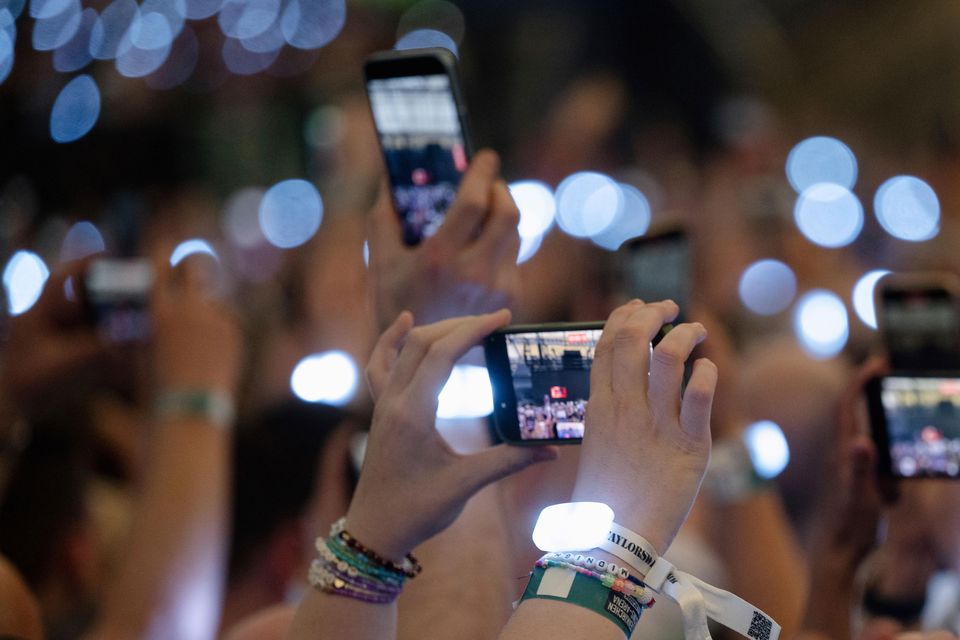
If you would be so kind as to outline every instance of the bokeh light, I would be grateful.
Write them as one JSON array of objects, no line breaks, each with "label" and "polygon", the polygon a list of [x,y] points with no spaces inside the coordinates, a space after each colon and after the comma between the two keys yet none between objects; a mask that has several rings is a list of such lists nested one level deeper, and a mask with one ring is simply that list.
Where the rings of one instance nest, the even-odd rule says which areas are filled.
[{"label": "bokeh light", "polygon": [[9,29],[4,29],[0,30],[0,84],[2,84],[8,77],[13,67],[15,59],[15,41],[16,33],[15,26],[12,25]]},{"label": "bokeh light", "polygon": [[455,57],[459,55],[457,44],[450,36],[443,32],[433,29],[417,29],[405,34],[397,40],[394,49],[399,50],[403,50],[429,48],[437,47],[446,49],[452,52]]},{"label": "bokeh light", "polygon": [[89,8],[83,10],[78,28],[70,39],[56,48],[53,57],[53,65],[56,70],[63,73],[68,73],[80,70],[92,61],[92,57],[89,51],[89,44],[93,28],[97,21],[98,17],[96,10]]},{"label": "bokeh light", "polygon": [[[138,78],[146,76],[158,70],[166,61],[172,49],[172,43],[168,42],[164,45],[158,48],[145,49],[135,45],[131,42],[129,46],[123,45],[119,48],[123,51],[117,55],[115,63],[118,73],[128,78]],[[129,34],[123,40],[130,41]]]},{"label": "bokeh light", "polygon": [[818,359],[830,358],[838,354],[845,347],[849,333],[849,325],[847,312],[843,302],[838,296],[830,291],[815,289],[803,295],[796,305],[794,312],[794,330],[803,349],[811,356]]},{"label": "bokeh light", "polygon": [[93,58],[104,60],[113,59],[123,52],[123,47],[131,46],[129,39],[125,38],[135,17],[139,14],[139,8],[134,0],[115,0],[105,8],[99,16],[91,31],[89,50]]},{"label": "bokeh light", "polygon": [[855,155],[842,141],[824,135],[806,139],[797,144],[788,155],[786,163],[786,174],[791,185],[799,193],[819,183],[833,183],[851,190],[856,182],[858,170]]},{"label": "bokeh light", "polygon": [[12,315],[19,315],[29,310],[37,301],[50,274],[48,267],[38,255],[30,251],[20,250],[13,254],[5,267],[2,280],[7,300],[7,310]]},{"label": "bokeh light", "polygon": [[67,10],[74,0],[30,0],[30,16],[38,20],[45,20],[56,16]]},{"label": "bokeh light", "polygon": [[317,49],[331,42],[340,32],[346,20],[346,7],[345,0],[291,0],[282,13],[281,29],[288,44],[298,49]]},{"label": "bokeh light", "polygon": [[223,5],[223,0],[185,0],[185,17],[191,20],[202,20],[210,17],[218,13]]},{"label": "bokeh light", "polygon": [[509,190],[520,212],[520,220],[518,226],[518,231],[522,239],[540,236],[546,232],[553,224],[556,214],[556,202],[552,190],[545,184],[539,181],[528,180],[514,182],[509,185]]},{"label": "bokeh light", "polygon": [[256,246],[264,242],[265,238],[259,224],[259,210],[266,190],[255,187],[247,187],[234,192],[227,200],[223,210],[221,225],[226,236],[232,243],[241,248],[248,248]]},{"label": "bokeh light", "polygon": [[620,183],[619,186],[623,196],[623,205],[618,214],[608,227],[598,234],[594,234],[591,238],[594,243],[611,251],[617,251],[623,243],[631,239],[642,236],[649,230],[652,215],[651,206],[646,196],[638,189],[631,185]]},{"label": "bokeh light", "polygon": [[71,0],[63,10],[53,16],[36,20],[33,27],[32,38],[32,46],[39,51],[48,51],[53,50],[63,45],[73,38],[81,25],[82,9],[79,0]]},{"label": "bokeh light", "polygon": [[790,267],[781,261],[770,259],[764,259],[755,262],[747,267],[740,277],[738,290],[742,302],[750,310],[760,315],[773,315],[786,309],[792,302],[796,294],[797,281],[794,273]]},{"label": "bokeh light", "polygon": [[879,269],[868,272],[857,281],[852,291],[852,299],[854,310],[862,322],[872,329],[877,329],[877,323],[874,299],[874,292],[877,282],[884,276],[890,273],[890,270]]},{"label": "bokeh light", "polygon": [[19,18],[26,4],[26,0],[0,0],[0,6],[2,6],[2,10],[7,12],[10,16],[11,20],[15,20]]},{"label": "bokeh light", "polygon": [[291,390],[299,399],[309,402],[319,402],[339,406],[346,404],[353,398],[357,388],[359,376],[358,368],[352,357],[343,351],[329,351],[311,355],[304,358],[295,366],[290,379]]},{"label": "bokeh light", "polygon": [[493,412],[493,394],[488,372],[486,367],[471,365],[455,365],[449,378],[442,389],[438,397],[437,417],[446,419],[469,418],[477,418],[486,416]]},{"label": "bokeh light", "polygon": [[259,221],[262,232],[270,243],[280,248],[292,248],[303,244],[313,237],[322,222],[323,206],[320,195],[311,183],[300,179],[292,179],[278,183],[270,188],[263,197],[259,210]]},{"label": "bokeh light", "polygon": [[82,221],[73,225],[68,231],[63,240],[60,253],[60,262],[67,262],[81,259],[105,251],[106,245],[103,236],[95,225],[88,221]]},{"label": "bokeh light", "polygon": [[219,256],[209,242],[200,238],[193,238],[184,241],[177,245],[172,252],[169,260],[171,267],[175,267],[189,256],[198,254],[209,255],[219,262]]},{"label": "bokeh light", "polygon": [[815,244],[829,248],[836,248],[848,245],[855,240],[862,230],[864,218],[863,207],[856,195],[843,186],[832,183],[819,183],[805,189],[798,198],[794,210],[796,224],[805,237]]},{"label": "bokeh light", "polygon": [[883,183],[878,189],[874,199],[874,210],[880,224],[890,234],[899,239],[916,242],[927,240],[936,236],[939,232],[940,206],[936,193],[925,181],[913,176],[896,176]]},{"label": "bokeh light", "polygon": [[365,267],[369,267],[370,253],[369,244],[367,240],[364,240],[362,248],[362,254]]},{"label": "bokeh light", "polygon": [[221,9],[218,18],[218,22],[224,35],[237,39],[253,38],[263,33],[275,23],[280,15],[281,5],[280,0],[227,0]]},{"label": "bokeh light", "polygon": [[186,82],[195,71],[199,58],[199,41],[193,29],[187,25],[174,41],[169,55],[160,68],[145,77],[145,81],[149,87],[159,90],[171,89]]},{"label": "bokeh light", "polygon": [[744,430],[743,439],[757,475],[764,479],[772,479],[781,473],[788,465],[790,458],[789,444],[780,426],[774,422],[767,420],[761,420],[750,425]]},{"label": "bokeh light", "polygon": [[517,264],[522,264],[532,258],[541,247],[544,235],[529,236],[525,237],[521,235],[517,260]]},{"label": "bokeh light", "polygon": [[583,238],[600,234],[613,222],[620,213],[624,205],[624,197],[619,185],[608,176],[594,172],[578,172],[564,179],[556,189],[557,222],[561,229],[570,235]]},{"label": "bokeh light", "polygon": [[243,38],[240,41],[244,48],[254,53],[270,53],[280,51],[286,43],[281,27],[280,19],[273,22],[267,29],[255,36]]},{"label": "bokeh light", "polygon": [[398,23],[397,34],[399,38],[406,34],[419,29],[430,29],[442,32],[458,45],[462,40],[465,28],[465,21],[462,11],[454,4],[446,0],[421,0],[405,11]]},{"label": "bokeh light", "polygon": [[233,73],[239,75],[252,75],[267,69],[276,59],[279,54],[279,49],[260,53],[248,49],[239,41],[232,38],[225,38],[222,50],[222,57],[227,68]]},{"label": "bokeh light", "polygon": [[91,76],[85,74],[76,77],[64,86],[54,102],[50,118],[50,133],[53,140],[59,143],[65,143],[74,141],[86,135],[93,127],[99,118],[101,103],[100,92],[95,82]]}]

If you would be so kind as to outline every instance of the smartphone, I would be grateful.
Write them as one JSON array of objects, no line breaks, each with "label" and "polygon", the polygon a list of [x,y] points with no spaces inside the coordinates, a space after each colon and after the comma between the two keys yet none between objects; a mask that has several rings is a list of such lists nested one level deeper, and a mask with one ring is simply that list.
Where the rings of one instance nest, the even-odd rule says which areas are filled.
[{"label": "smartphone", "polygon": [[91,262],[85,271],[83,280],[85,303],[102,339],[106,342],[118,344],[146,341],[150,334],[149,299],[154,279],[153,269],[149,260],[142,258],[128,259],[98,259]]},{"label": "smartphone", "polygon": [[950,273],[900,273],[887,275],[879,281],[875,290],[875,304],[880,332],[893,370],[916,372],[947,371],[960,371],[960,277]]},{"label": "smartphone", "polygon": [[867,386],[867,395],[872,433],[877,446],[879,468],[883,475],[899,478],[960,478],[960,373],[955,376],[896,373],[870,380]]},{"label": "smartphone", "polygon": [[497,431],[503,440],[512,444],[581,443],[584,431],[584,418],[590,391],[590,372],[596,347],[602,333],[603,323],[564,323],[540,325],[515,325],[495,332],[486,338],[484,345],[486,360],[493,389],[494,407],[493,419]]},{"label": "smartphone", "polygon": [[403,240],[408,245],[415,245],[436,232],[454,198],[471,156],[471,147],[466,124],[466,113],[458,79],[456,59],[450,51],[441,48],[378,52],[366,61],[364,69],[367,92],[389,179],[395,209],[401,221]]},{"label": "smartphone", "polygon": [[679,305],[681,316],[676,322],[683,322],[682,316],[689,311],[689,303],[691,299],[691,255],[689,239],[683,230],[675,229],[654,235],[637,238],[627,244],[624,256],[625,263],[624,282],[627,295],[649,302],[671,299]]}]

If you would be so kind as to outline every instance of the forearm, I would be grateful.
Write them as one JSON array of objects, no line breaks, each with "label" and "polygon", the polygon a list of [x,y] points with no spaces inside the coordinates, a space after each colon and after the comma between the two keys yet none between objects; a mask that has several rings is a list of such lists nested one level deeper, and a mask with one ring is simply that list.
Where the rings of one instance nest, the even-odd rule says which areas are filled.
[{"label": "forearm", "polygon": [[397,637],[397,602],[386,604],[376,604],[330,594],[311,589],[299,605],[291,627],[287,635],[287,640],[318,640],[350,638],[352,640],[391,640]]},{"label": "forearm", "polygon": [[725,562],[730,578],[730,590],[764,611],[780,623],[785,637],[796,631],[800,624],[807,587],[807,574],[799,546],[789,525],[778,494],[772,490],[758,493],[742,501],[729,504],[714,504],[711,510],[710,525],[707,530],[716,548]]},{"label": "forearm", "polygon": [[516,610],[499,636],[499,640],[553,640],[560,637],[566,640],[623,640],[623,633],[611,622],[592,611],[569,603],[540,599],[524,601]]},{"label": "forearm", "polygon": [[224,584],[227,524],[229,435],[222,427],[199,419],[177,419],[156,424],[141,498],[136,507],[130,534],[129,550],[118,574],[108,587],[104,615],[92,637],[98,638],[162,637],[209,638],[215,634]]}]

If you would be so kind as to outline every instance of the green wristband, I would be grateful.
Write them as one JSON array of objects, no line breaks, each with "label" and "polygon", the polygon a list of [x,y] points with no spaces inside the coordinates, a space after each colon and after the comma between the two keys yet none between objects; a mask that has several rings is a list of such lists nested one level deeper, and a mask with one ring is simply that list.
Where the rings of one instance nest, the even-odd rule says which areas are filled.
[{"label": "green wristband", "polygon": [[[630,638],[642,612],[642,607],[636,598],[613,590],[605,586],[599,581],[590,577],[568,569],[535,567],[520,601],[531,599],[545,599],[568,602],[596,612],[617,625],[626,638]],[[564,584],[558,589],[551,585],[544,589],[544,578],[550,572],[561,572],[549,574],[553,577],[560,576],[560,583],[569,583],[569,588]]]}]

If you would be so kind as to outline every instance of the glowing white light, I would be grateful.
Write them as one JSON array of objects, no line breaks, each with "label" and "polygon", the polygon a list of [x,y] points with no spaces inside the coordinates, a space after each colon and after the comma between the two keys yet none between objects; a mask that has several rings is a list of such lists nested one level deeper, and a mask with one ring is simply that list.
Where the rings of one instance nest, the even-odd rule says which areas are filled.
[{"label": "glowing white light", "polygon": [[89,51],[93,58],[104,60],[112,59],[131,46],[129,38],[125,38],[135,17],[139,14],[139,8],[135,0],[114,0],[99,16],[91,31]]},{"label": "glowing white light", "polygon": [[143,0],[139,11],[144,17],[152,13],[157,13],[166,19],[172,34],[171,40],[177,36],[183,29],[186,19],[186,5],[185,0]]},{"label": "glowing white light", "polygon": [[858,198],[845,187],[831,183],[818,183],[804,190],[799,196],[794,209],[794,217],[800,232],[813,243],[830,248],[842,247],[856,239],[863,227],[863,208]]},{"label": "glowing white light", "polygon": [[754,423],[747,427],[743,435],[743,439],[752,461],[755,470],[763,479],[772,479],[781,473],[789,463],[790,455],[788,443],[780,426],[770,420],[765,420]]},{"label": "glowing white light", "polygon": [[292,391],[300,399],[310,402],[319,402],[339,406],[348,403],[355,394],[359,376],[357,365],[349,355],[341,351],[329,351],[308,356],[301,360],[293,370],[290,381]]},{"label": "glowing white light", "polygon": [[63,73],[70,73],[81,69],[93,59],[88,49],[93,27],[96,23],[98,15],[95,9],[87,8],[82,12],[79,26],[71,39],[56,48],[53,57],[53,65],[56,70]]},{"label": "glowing white light", "polygon": [[322,220],[323,206],[320,195],[312,184],[304,180],[294,179],[278,183],[269,189],[264,196],[259,209],[259,219],[262,232],[270,243],[280,248],[291,248],[304,244],[316,233]]},{"label": "glowing white light", "polygon": [[541,550],[549,552],[586,550],[598,547],[604,542],[614,521],[614,512],[607,504],[596,502],[575,502],[554,505],[544,508],[539,516],[532,535],[534,544]]},{"label": "glowing white light", "polygon": [[130,28],[129,36],[132,45],[140,49],[149,51],[161,49],[172,44],[174,36],[170,23],[165,16],[158,12],[152,12],[146,13],[142,11],[136,15]]},{"label": "glowing white light", "polygon": [[517,264],[521,264],[529,260],[535,255],[542,245],[543,235],[537,235],[535,236],[521,237],[517,260]]},{"label": "glowing white light", "polygon": [[591,238],[594,243],[611,251],[617,251],[623,243],[631,239],[644,235],[649,227],[652,215],[650,203],[644,194],[639,190],[631,185],[620,183],[619,186],[623,196],[623,206],[619,213],[606,229]]},{"label": "glowing white light", "polygon": [[799,193],[818,183],[833,183],[852,190],[857,178],[857,163],[854,153],[842,142],[832,137],[818,136],[801,141],[789,153],[786,163],[786,174],[793,188]]},{"label": "glowing white light", "polygon": [[552,226],[556,215],[556,201],[552,190],[544,183],[537,181],[530,180],[515,182],[509,185],[509,190],[520,212],[520,220],[518,226],[518,231],[522,239],[540,236]]},{"label": "glowing white light", "polygon": [[218,21],[222,31],[226,36],[238,39],[253,38],[265,32],[277,19],[280,13],[281,5],[280,0],[227,0],[220,11]]},{"label": "glowing white light", "polygon": [[39,19],[35,22],[32,34],[32,43],[35,50],[42,51],[53,50],[61,46],[74,37],[81,24],[82,10],[79,0],[70,0],[64,10],[51,17]]},{"label": "glowing white light", "polygon": [[451,37],[444,32],[433,29],[416,29],[405,34],[399,38],[394,46],[394,50],[402,50],[428,48],[437,47],[446,49],[452,52],[454,56],[458,56],[458,49],[457,45]]},{"label": "glowing white light", "polygon": [[[117,72],[126,77],[133,78],[144,77],[158,70],[166,61],[172,49],[172,43],[167,43],[166,45],[155,49],[143,49],[134,45],[127,46],[121,45],[122,52],[117,55],[115,65]],[[130,42],[129,35],[123,39]]]},{"label": "glowing white light", "polygon": [[7,300],[8,311],[12,315],[19,315],[29,310],[39,299],[50,273],[44,261],[37,254],[22,250],[16,252],[9,260],[4,270],[2,278]]},{"label": "glowing white light", "polygon": [[556,191],[557,213],[557,221],[562,230],[575,237],[590,237],[601,233],[613,222],[620,213],[624,205],[624,196],[618,184],[606,175],[593,172],[580,172],[569,176],[561,182]]},{"label": "glowing white light", "polygon": [[182,242],[175,247],[170,257],[170,263],[171,267],[175,267],[188,256],[196,254],[203,254],[208,255],[219,261],[219,256],[212,246],[206,240],[199,238],[193,238]]},{"label": "glowing white light", "polygon": [[279,20],[272,23],[268,28],[258,35],[241,39],[240,41],[243,47],[249,51],[256,53],[269,53],[278,51],[286,44]]},{"label": "glowing white light", "polygon": [[365,266],[369,267],[370,254],[369,245],[368,241],[364,240],[362,249],[363,257],[364,262]]},{"label": "glowing white light", "polygon": [[91,76],[85,74],[76,77],[64,86],[54,103],[50,118],[50,133],[53,140],[59,143],[65,143],[74,141],[86,135],[93,127],[99,117],[101,102],[99,89]]},{"label": "glowing white light", "polygon": [[794,311],[794,329],[801,345],[808,354],[815,358],[822,359],[835,356],[846,346],[849,330],[847,311],[841,299],[834,293],[824,290],[812,290],[801,297]]},{"label": "glowing white light", "polygon": [[762,315],[770,315],[778,313],[787,308],[793,300],[796,294],[797,279],[789,266],[777,260],[765,259],[753,263],[746,268],[741,276],[739,283],[739,296],[746,307],[755,313]]},{"label": "glowing white light", "polygon": [[60,260],[64,262],[78,260],[91,255],[105,251],[106,246],[102,235],[95,225],[87,220],[75,224],[71,227],[65,236],[61,247]]},{"label": "glowing white light", "polygon": [[212,16],[218,13],[223,5],[223,0],[186,0],[185,5],[185,17],[191,20],[201,20]]},{"label": "glowing white light", "polygon": [[12,70],[15,59],[15,25],[10,30],[4,29],[0,31],[0,85],[4,82]]},{"label": "glowing white light", "polygon": [[239,247],[248,248],[261,244],[265,239],[259,224],[259,210],[265,192],[262,188],[250,187],[238,190],[230,196],[225,205],[222,220],[222,227],[226,236]]},{"label": "glowing white light", "polygon": [[471,365],[455,365],[438,398],[437,417],[448,419],[485,417],[493,412],[493,399],[492,388],[486,367]]},{"label": "glowing white light", "polygon": [[226,38],[222,50],[222,56],[225,64],[230,71],[238,75],[252,75],[268,68],[276,59],[280,53],[279,49],[262,53],[252,51],[245,47],[240,41],[230,38]]},{"label": "glowing white light", "polygon": [[291,46],[301,49],[317,49],[331,42],[341,32],[346,20],[346,7],[345,0],[290,0],[281,17],[281,28],[286,40]]},{"label": "glowing white light", "polygon": [[897,176],[886,181],[879,188],[874,199],[874,208],[878,221],[885,230],[896,238],[917,242],[927,240],[936,236],[939,232],[940,206],[936,193],[925,181],[912,176]]},{"label": "glowing white light", "polygon": [[73,0],[30,0],[30,16],[38,20],[43,20],[55,17],[68,9]]},{"label": "glowing white light", "polygon": [[854,309],[856,313],[863,323],[873,329],[877,329],[877,322],[874,301],[874,291],[876,284],[880,278],[890,273],[889,270],[880,269],[869,272],[860,278],[854,287],[852,293],[852,298]]}]

